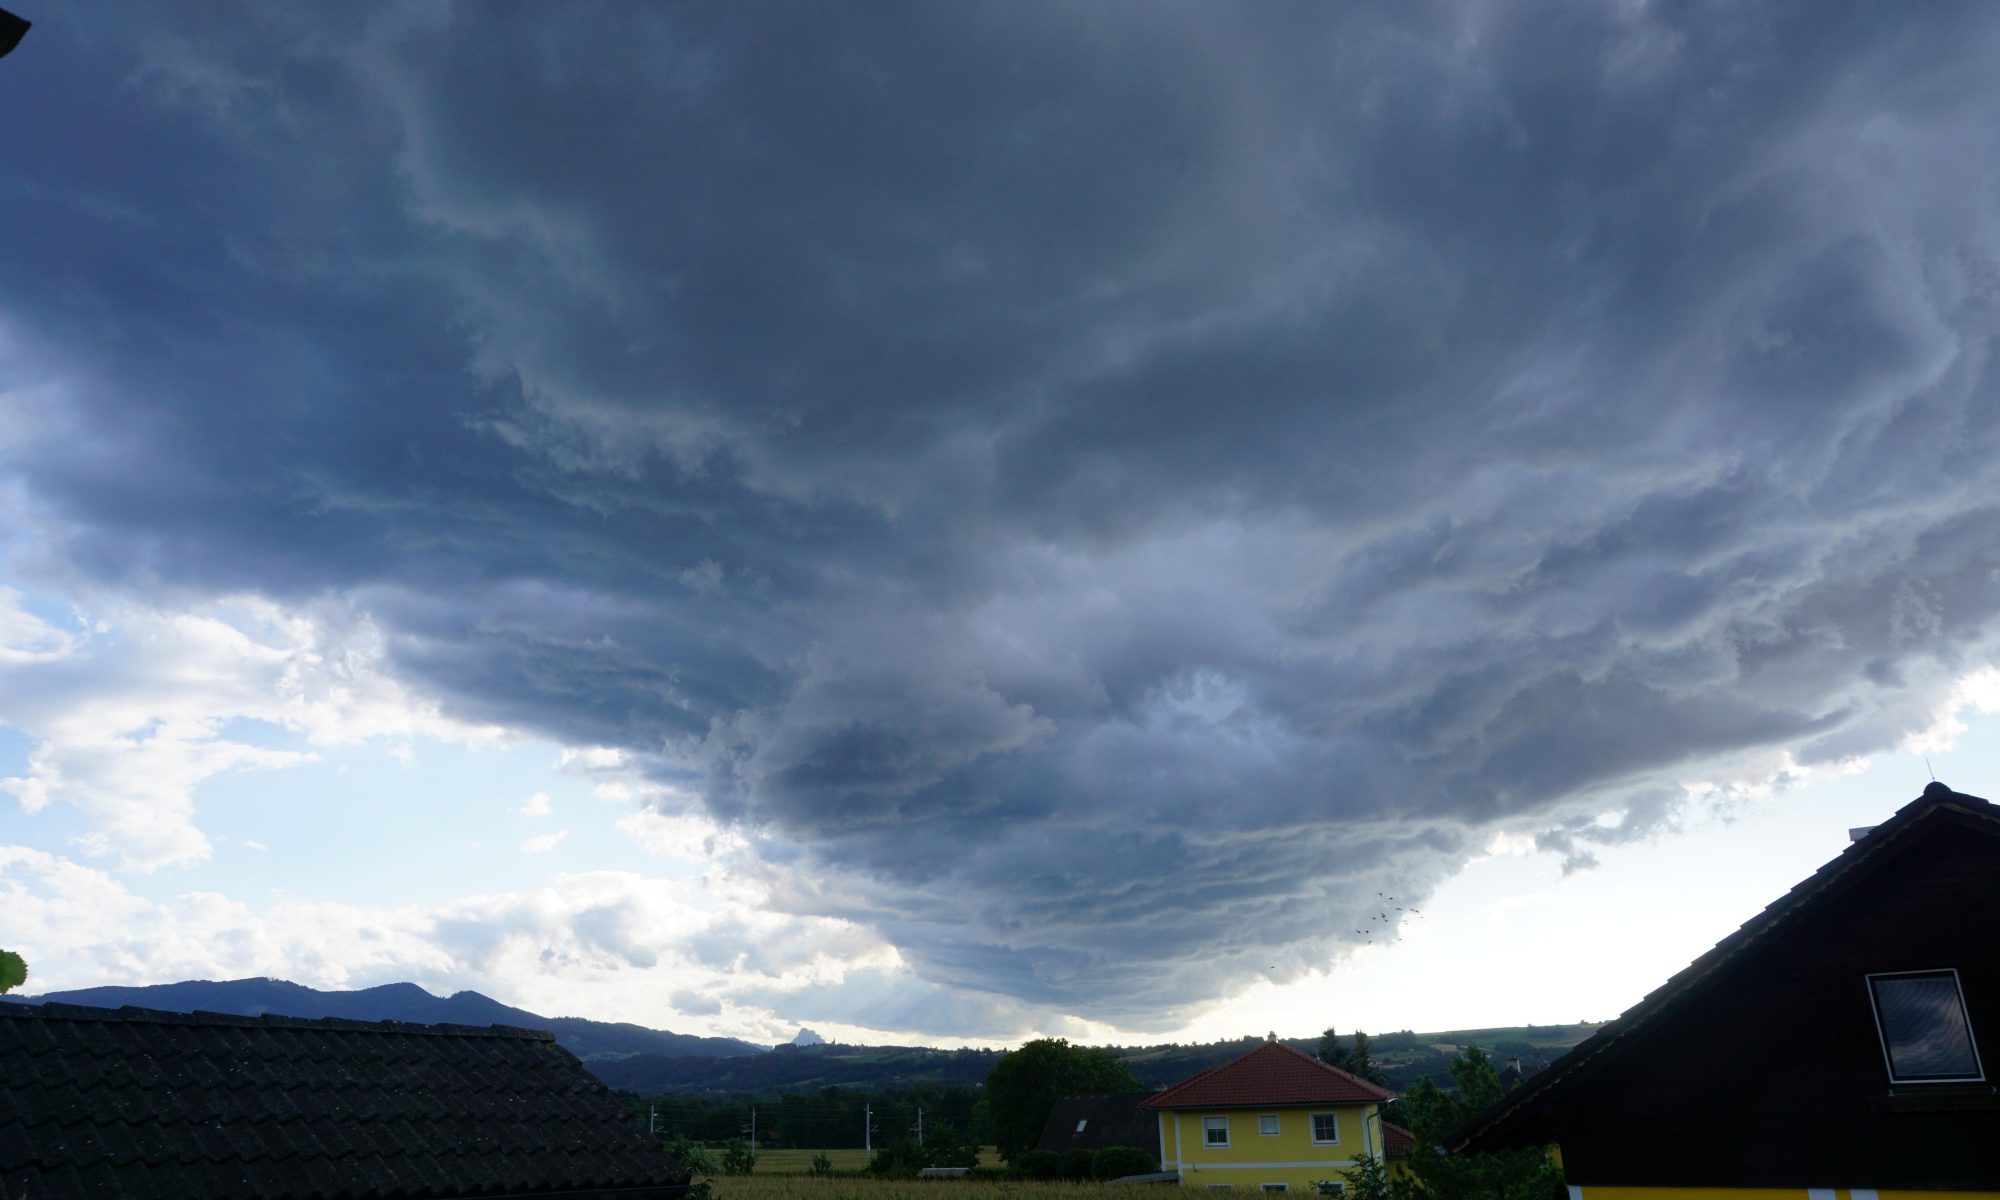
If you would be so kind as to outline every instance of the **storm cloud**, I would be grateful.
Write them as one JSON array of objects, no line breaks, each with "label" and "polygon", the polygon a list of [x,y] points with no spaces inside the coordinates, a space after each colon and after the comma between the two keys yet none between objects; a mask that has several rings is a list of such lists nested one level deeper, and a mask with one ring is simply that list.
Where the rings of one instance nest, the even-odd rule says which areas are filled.
[{"label": "storm cloud", "polygon": [[[1422,896],[1504,828],[1586,861],[1588,841],[1655,828],[1683,786],[1880,752],[1931,721],[1956,680],[1991,661],[2000,579],[1993,331],[2000,290],[1993,72],[2000,17],[1983,5],[1727,4],[1203,5],[355,5],[321,17],[268,6],[51,11],[0,74],[0,226],[18,232],[0,262],[0,453],[34,551],[13,566],[129,595],[348,605],[374,622],[396,677],[460,720],[622,751],[674,797],[741,831],[775,905],[875,929],[946,1006],[911,1029],[1023,1002],[1144,1029],[1261,978],[1324,967],[1383,892]],[[596,944],[630,940],[607,909]]]}]

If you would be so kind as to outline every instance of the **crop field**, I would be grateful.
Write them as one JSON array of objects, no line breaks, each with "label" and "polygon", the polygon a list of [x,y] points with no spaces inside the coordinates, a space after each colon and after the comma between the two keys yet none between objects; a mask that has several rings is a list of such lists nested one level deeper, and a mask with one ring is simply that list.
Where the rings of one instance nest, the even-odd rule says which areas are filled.
[{"label": "crop field", "polygon": [[756,1175],[712,1179],[715,1200],[1131,1200],[1163,1193],[1163,1189],[1097,1183],[1015,1180],[887,1180],[868,1177],[828,1177],[764,1175],[761,1157]]},{"label": "crop field", "polygon": [[868,1151],[856,1148],[822,1150],[806,1149],[769,1149],[758,1152],[755,1169],[756,1175],[808,1175],[813,1156],[825,1154],[831,1162],[834,1170],[841,1172],[857,1172],[868,1166],[870,1156]]},{"label": "crop field", "polygon": [[[822,1149],[773,1149],[760,1151],[756,1158],[755,1175],[804,1176],[809,1174],[813,1156],[821,1154],[827,1156],[836,1172],[858,1172],[866,1168],[870,1159],[869,1152],[860,1148]],[[980,1147],[979,1162],[983,1167],[1001,1166],[996,1147],[991,1146]],[[716,1179],[717,1192],[721,1191],[726,1184],[733,1189],[739,1179]]]}]

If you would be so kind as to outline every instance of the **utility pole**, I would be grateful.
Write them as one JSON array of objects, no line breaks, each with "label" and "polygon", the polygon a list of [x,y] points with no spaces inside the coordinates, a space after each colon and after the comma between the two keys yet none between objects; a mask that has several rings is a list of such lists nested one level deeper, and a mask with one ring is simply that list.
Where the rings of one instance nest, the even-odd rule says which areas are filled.
[{"label": "utility pole", "polygon": [[872,1111],[871,1106],[865,1103],[864,1108],[864,1149],[872,1155]]},{"label": "utility pole", "polygon": [[914,1128],[916,1136],[917,1144],[921,1147],[923,1144],[923,1110],[920,1105],[917,1110],[916,1123]]}]

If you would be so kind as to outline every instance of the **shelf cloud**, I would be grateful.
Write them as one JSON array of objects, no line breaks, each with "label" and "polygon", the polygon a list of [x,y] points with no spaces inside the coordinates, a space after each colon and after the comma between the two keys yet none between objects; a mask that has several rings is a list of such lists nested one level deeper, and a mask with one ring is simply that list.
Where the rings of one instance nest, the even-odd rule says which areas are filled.
[{"label": "shelf cloud", "polygon": [[[50,13],[0,74],[7,109],[0,226],[27,231],[0,260],[0,444],[22,572],[165,607],[220,596],[362,614],[383,672],[466,727],[515,729],[608,754],[653,782],[660,813],[730,827],[771,905],[876,931],[912,974],[910,1029],[1022,1020],[1018,1005],[1158,1029],[1258,978],[1297,978],[1341,953],[1382,892],[1420,898],[1504,829],[1587,866],[1591,847],[1669,824],[1692,782],[1762,781],[1894,747],[1991,658],[2000,584],[1993,105],[2000,16],[1982,5],[1536,4],[1233,7],[1148,2],[1081,5],[368,5],[322,14],[258,5]],[[849,1020],[894,982],[867,976],[798,1017]],[[126,856],[160,861],[207,845],[178,824]]]}]

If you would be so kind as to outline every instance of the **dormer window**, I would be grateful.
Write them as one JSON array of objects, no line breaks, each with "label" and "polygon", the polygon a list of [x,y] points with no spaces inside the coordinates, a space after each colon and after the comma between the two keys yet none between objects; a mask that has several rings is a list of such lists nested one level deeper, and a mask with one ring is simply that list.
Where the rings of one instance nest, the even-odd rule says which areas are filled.
[{"label": "dormer window", "polygon": [[1956,969],[1869,975],[1867,979],[1877,1027],[1892,1085],[1981,1081],[1984,1077]]}]

